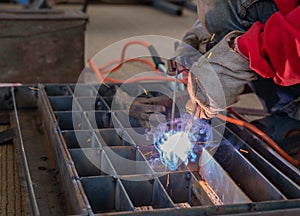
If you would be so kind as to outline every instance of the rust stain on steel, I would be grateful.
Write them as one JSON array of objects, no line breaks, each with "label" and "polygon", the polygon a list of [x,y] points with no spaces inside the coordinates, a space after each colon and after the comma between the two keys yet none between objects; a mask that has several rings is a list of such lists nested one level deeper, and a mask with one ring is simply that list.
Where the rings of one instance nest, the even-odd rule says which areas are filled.
[{"label": "rust stain on steel", "polygon": [[210,199],[213,203],[215,205],[223,205],[223,203],[218,196],[208,184],[207,182],[203,180],[200,180],[198,181],[200,185],[206,193]]},{"label": "rust stain on steel", "polygon": [[191,208],[190,204],[187,202],[183,202],[185,203],[177,203],[176,202],[175,207],[182,208]]}]

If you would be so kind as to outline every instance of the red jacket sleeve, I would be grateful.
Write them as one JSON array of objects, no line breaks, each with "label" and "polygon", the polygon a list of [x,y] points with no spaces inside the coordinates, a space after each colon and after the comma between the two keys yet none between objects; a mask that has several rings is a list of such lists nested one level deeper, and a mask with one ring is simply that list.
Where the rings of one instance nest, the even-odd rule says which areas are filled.
[{"label": "red jacket sleeve", "polygon": [[276,83],[280,85],[287,86],[300,83],[300,6],[297,6],[288,13],[276,12],[270,17],[264,25],[259,22],[254,23],[252,27],[243,35],[238,38],[237,41],[238,48],[245,56],[249,58],[250,64],[250,68],[254,70],[258,74],[265,78],[273,78]]}]

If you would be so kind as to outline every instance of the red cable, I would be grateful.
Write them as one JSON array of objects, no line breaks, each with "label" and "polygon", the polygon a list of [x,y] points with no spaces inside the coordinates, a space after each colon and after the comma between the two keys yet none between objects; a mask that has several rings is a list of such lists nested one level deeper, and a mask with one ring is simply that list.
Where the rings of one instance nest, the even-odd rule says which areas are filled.
[{"label": "red cable", "polygon": [[[127,42],[122,49],[121,58],[120,60],[114,60],[105,64],[105,65],[99,67],[99,69],[91,58],[89,61],[92,70],[96,75],[101,84],[105,81],[116,83],[131,82],[135,82],[153,80],[173,81],[176,79],[162,76],[159,77],[157,76],[142,77],[125,80],[116,79],[108,77],[103,77],[103,74],[108,74],[116,71],[121,68],[122,65],[126,62],[138,62],[146,64],[156,72],[160,74],[156,67],[152,62],[145,59],[136,58],[126,59],[125,58],[125,54],[127,47],[131,45],[136,44],[144,46],[148,48],[150,45],[147,43],[143,41],[134,40],[134,41]],[[118,64],[116,66],[111,69],[103,70],[113,65]],[[184,82],[184,80],[179,80],[179,82]]]},{"label": "red cable", "polygon": [[104,78],[101,73],[98,69],[96,65],[92,59],[88,59],[90,60],[88,61],[90,65],[92,70],[96,75],[101,85],[102,84],[103,84],[105,79]]},{"label": "red cable", "polygon": [[125,53],[128,46],[136,44],[141,45],[147,48],[149,48],[150,45],[147,43],[143,41],[133,40],[134,41],[130,41],[126,43],[122,49],[121,57],[118,65],[113,68],[109,71],[109,73],[113,72],[119,69],[120,69],[124,62],[125,57]]},{"label": "red cable", "polygon": [[[141,77],[133,78],[126,80],[116,79],[108,77],[103,77],[101,72],[100,72],[98,68],[92,59],[90,59],[89,62],[90,65],[92,70],[96,75],[97,76],[100,83],[101,84],[103,84],[105,80],[106,81],[113,83],[121,83],[125,82],[129,83],[136,82],[153,80],[168,81],[175,81],[175,78],[162,76],[153,76]],[[182,82],[180,78],[178,81],[181,82]]]},{"label": "red cable", "polygon": [[[105,81],[107,81],[113,83],[117,83],[130,82],[128,83],[136,82],[153,80],[168,81],[175,81],[175,78],[173,78],[162,76],[155,76],[141,77],[124,80],[116,79],[108,77],[103,77],[103,74],[108,74],[114,72],[119,69],[120,69],[124,62],[140,62],[146,64],[151,67],[154,71],[160,74],[160,72],[158,71],[153,63],[147,60],[138,58],[125,59],[125,54],[127,47],[131,45],[136,44],[144,46],[148,48],[150,46],[147,42],[140,41],[134,40],[136,41],[131,41],[126,43],[123,48],[122,50],[121,59],[119,60],[114,60],[98,68],[92,59],[88,60],[91,66],[92,71],[96,74],[101,84]],[[103,70],[104,69],[109,67],[114,64],[118,64],[117,65],[111,69]],[[185,81],[180,79],[179,82],[183,82]]]},{"label": "red cable", "polygon": [[[147,65],[155,71],[155,72],[160,74],[160,73],[156,68],[155,64],[150,61],[144,59],[136,58],[130,58],[132,59],[127,58],[129,59],[124,59],[124,62],[121,63],[124,64],[126,62],[139,62]],[[106,68],[112,65],[117,64],[119,65],[121,61],[122,60],[114,60],[106,64],[105,65],[98,68],[101,72],[102,74],[106,74],[111,73],[116,71],[118,69],[111,69],[103,70]]]}]

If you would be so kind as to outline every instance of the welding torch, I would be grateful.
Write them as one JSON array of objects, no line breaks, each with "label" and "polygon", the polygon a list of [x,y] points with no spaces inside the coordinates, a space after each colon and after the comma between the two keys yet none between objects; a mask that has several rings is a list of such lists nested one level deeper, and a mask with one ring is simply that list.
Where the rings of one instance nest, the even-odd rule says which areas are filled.
[{"label": "welding torch", "polygon": [[173,130],[174,126],[172,122],[174,122],[175,117],[176,101],[176,93],[178,89],[178,87],[182,90],[185,90],[185,88],[183,84],[180,84],[180,86],[178,86],[178,80],[179,75],[178,70],[178,66],[176,62],[177,61],[171,60],[170,59],[166,62],[168,63],[168,68],[166,68],[163,62],[159,56],[154,46],[152,45],[151,44],[148,48],[151,54],[153,61],[155,64],[157,69],[161,72],[166,76],[170,76],[167,73],[171,71],[175,73],[175,82],[170,86],[171,90],[173,90],[172,102],[171,115],[171,130]]},{"label": "welding torch", "polygon": [[[182,56],[178,56],[167,60],[167,69],[165,66],[163,62],[159,56],[154,46],[150,45],[148,49],[151,54],[153,61],[155,64],[157,69],[161,72],[166,76],[171,77],[175,77],[175,82],[170,85],[170,89],[173,90],[172,104],[171,113],[171,124],[170,126],[173,131],[174,127],[173,123],[175,118],[176,102],[176,98],[177,90],[181,90],[182,91],[186,90],[186,88],[184,84],[178,82],[179,77],[182,80],[183,76],[182,72],[187,71],[189,72],[189,68],[191,67],[191,62],[187,61],[187,59]],[[199,111],[197,104],[193,104],[191,108],[191,104],[190,104],[188,112],[194,115],[195,116],[199,116],[200,109]],[[213,42],[214,35],[212,35],[212,36],[209,43]],[[175,51],[179,45],[179,43],[175,43]],[[190,126],[188,128],[192,126],[190,124]]]},{"label": "welding torch", "polygon": [[174,128],[174,124],[173,124],[175,117],[176,98],[176,94],[178,79],[178,70],[177,63],[175,61],[169,60],[168,61],[168,69],[175,72],[175,79],[173,95],[172,102],[171,119],[171,132]]},{"label": "welding torch", "polygon": [[[175,77],[174,89],[176,89],[178,84],[178,77],[181,76],[183,71],[187,71],[189,70],[185,67],[180,65],[174,60],[168,60],[168,70],[169,74],[171,71]],[[175,92],[174,90],[173,95],[171,118],[171,129],[172,131],[174,126],[173,124],[175,117],[176,99],[176,90]],[[192,113],[194,117],[199,116],[199,110],[196,104],[192,104],[194,105],[191,107],[189,107],[189,113]],[[186,130],[187,131],[189,131],[192,125],[192,121],[194,121],[191,119],[190,123],[187,125]],[[179,68],[183,68],[181,69],[179,71]],[[183,85],[182,83],[178,85]]]}]

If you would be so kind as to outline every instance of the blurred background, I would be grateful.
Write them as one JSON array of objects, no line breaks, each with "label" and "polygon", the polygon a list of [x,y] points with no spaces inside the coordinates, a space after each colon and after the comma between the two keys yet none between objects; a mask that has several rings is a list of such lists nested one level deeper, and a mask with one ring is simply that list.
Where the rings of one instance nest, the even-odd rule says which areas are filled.
[{"label": "blurred background", "polygon": [[[134,36],[151,35],[165,36],[180,40],[191,27],[197,19],[196,0],[171,0],[165,1],[153,0],[36,0],[32,2],[28,0],[20,0],[14,1],[2,0],[0,6],[2,11],[0,15],[0,49],[1,55],[0,64],[4,72],[0,76],[1,82],[44,83],[72,83],[77,82],[79,76],[86,66],[84,82],[97,82],[97,78],[88,68],[88,60],[104,49],[117,42]],[[111,75],[122,79],[148,69],[143,64],[129,63],[123,66],[120,71]],[[252,94],[242,95],[237,106],[261,108],[256,96]],[[121,49],[114,52],[111,60],[119,59]],[[138,50],[148,51],[142,47],[137,47]],[[52,8],[51,12],[46,8]]]}]

